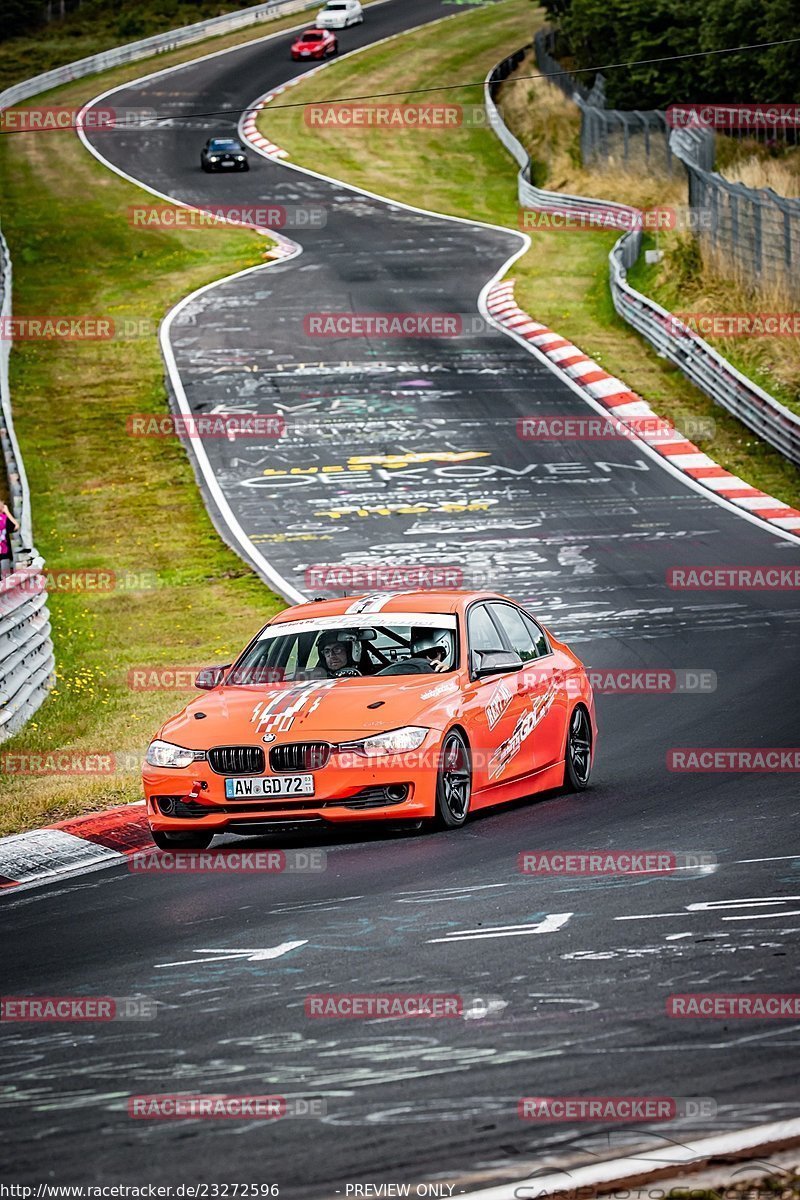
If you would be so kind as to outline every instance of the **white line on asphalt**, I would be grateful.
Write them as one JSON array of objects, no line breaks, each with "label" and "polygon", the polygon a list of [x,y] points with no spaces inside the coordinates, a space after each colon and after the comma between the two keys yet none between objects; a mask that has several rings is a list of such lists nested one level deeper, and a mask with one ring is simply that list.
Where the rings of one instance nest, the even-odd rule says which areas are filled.
[{"label": "white line on asphalt", "polygon": [[493,927],[486,927],[473,930],[455,931],[441,938],[428,939],[429,943],[443,943],[467,940],[477,940],[487,938],[517,936],[555,932],[568,922],[573,913],[565,913],[548,914],[543,920],[533,924],[512,925]]},{"label": "white line on asphalt", "polygon": [[748,1150],[755,1151],[769,1146],[800,1139],[800,1118],[787,1120],[720,1134],[693,1142],[675,1145],[659,1144],[658,1148],[635,1155],[541,1176],[533,1180],[528,1179],[466,1193],[467,1200],[537,1200],[557,1192],[576,1192],[580,1188],[610,1191],[609,1185],[656,1174],[666,1175],[693,1163],[701,1164],[710,1159],[729,1155]]},{"label": "white line on asphalt", "polygon": [[740,860],[734,860],[734,864],[744,864],[779,861],[792,861],[800,858],[800,854],[795,855],[777,856],[771,857]]},{"label": "white line on asphalt", "polygon": [[156,969],[186,965],[196,966],[228,959],[237,959],[251,962],[268,960],[277,958],[303,945],[307,944],[307,940],[286,942],[272,948],[227,950],[219,949],[198,949],[193,953],[214,956],[209,958],[186,960],[159,964],[155,964]]}]

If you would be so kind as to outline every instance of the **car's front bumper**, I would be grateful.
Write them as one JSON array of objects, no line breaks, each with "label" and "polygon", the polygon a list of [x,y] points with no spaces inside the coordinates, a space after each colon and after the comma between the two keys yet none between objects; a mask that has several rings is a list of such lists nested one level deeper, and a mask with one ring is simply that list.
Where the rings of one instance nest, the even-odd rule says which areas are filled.
[{"label": "car's front bumper", "polygon": [[207,762],[199,762],[182,769],[144,767],[142,777],[148,820],[152,828],[169,832],[207,830],[216,832],[235,831],[237,826],[297,820],[335,823],[371,820],[413,820],[434,816],[437,752],[435,745],[423,752],[392,756],[382,761],[375,759],[339,766],[335,755],[327,766],[312,772],[296,772],[313,775],[315,795],[311,796],[254,798],[232,800],[225,797],[225,777],[212,771]]}]

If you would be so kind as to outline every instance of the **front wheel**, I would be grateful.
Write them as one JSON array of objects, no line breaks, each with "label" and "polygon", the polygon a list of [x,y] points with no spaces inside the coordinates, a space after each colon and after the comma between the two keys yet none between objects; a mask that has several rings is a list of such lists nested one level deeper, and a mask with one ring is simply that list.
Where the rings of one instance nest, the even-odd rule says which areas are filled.
[{"label": "front wheel", "polygon": [[213,839],[213,833],[203,832],[169,833],[151,828],[150,833],[155,844],[159,849],[166,850],[195,849],[201,850],[207,848]]},{"label": "front wheel", "polygon": [[440,828],[457,828],[464,824],[468,816],[472,782],[472,775],[469,751],[465,738],[458,730],[451,730],[445,737],[440,755],[436,787],[436,825]]},{"label": "front wheel", "polygon": [[570,722],[565,759],[565,788],[570,791],[580,791],[585,789],[588,785],[592,764],[592,730],[588,712],[584,706],[579,705],[574,709]]}]

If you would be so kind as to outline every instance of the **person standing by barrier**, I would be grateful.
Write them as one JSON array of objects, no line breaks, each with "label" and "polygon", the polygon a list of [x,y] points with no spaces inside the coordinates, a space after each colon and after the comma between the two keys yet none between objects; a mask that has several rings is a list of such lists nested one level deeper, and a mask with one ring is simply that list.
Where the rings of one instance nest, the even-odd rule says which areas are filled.
[{"label": "person standing by barrier", "polygon": [[4,502],[0,501],[0,579],[5,578],[13,569],[13,565],[11,545],[11,525],[18,532],[20,525]]}]

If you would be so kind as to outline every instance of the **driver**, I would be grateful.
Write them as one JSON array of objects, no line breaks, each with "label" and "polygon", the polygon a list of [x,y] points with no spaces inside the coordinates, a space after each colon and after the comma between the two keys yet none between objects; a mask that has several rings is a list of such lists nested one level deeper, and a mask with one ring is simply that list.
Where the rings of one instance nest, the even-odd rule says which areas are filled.
[{"label": "driver", "polygon": [[381,676],[385,675],[439,672],[446,670],[450,653],[451,643],[449,631],[444,629],[420,630],[411,640],[411,656],[406,659],[400,659],[378,672]]},{"label": "driver", "polygon": [[324,669],[327,676],[331,678],[344,674],[360,676],[361,672],[354,662],[352,656],[352,647],[354,643],[350,640],[355,632],[351,630],[330,630],[323,634],[318,641],[318,650],[320,658],[320,664]]}]

